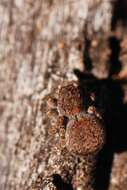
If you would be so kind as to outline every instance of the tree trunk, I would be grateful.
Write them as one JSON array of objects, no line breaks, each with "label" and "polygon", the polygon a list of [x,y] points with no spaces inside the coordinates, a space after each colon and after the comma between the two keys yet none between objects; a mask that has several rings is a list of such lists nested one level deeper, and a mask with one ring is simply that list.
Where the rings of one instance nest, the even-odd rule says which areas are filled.
[{"label": "tree trunk", "polygon": [[[44,189],[43,182],[46,177],[54,174],[58,174],[64,178],[65,172],[57,160],[66,160],[66,163],[71,163],[71,157],[67,155],[64,157],[56,147],[55,142],[48,134],[47,130],[49,126],[49,122],[43,109],[43,101],[44,97],[65,80],[69,81],[78,79],[78,73],[82,73],[86,72],[90,73],[99,79],[103,79],[107,78],[110,72],[110,66],[108,65],[110,49],[108,42],[109,37],[111,34],[112,8],[111,0],[104,1],[100,0],[82,0],[76,1],[62,0],[1,0],[0,3],[0,88],[0,140],[1,144],[0,149],[0,190],[7,190]],[[68,174],[71,176],[74,174]]]}]

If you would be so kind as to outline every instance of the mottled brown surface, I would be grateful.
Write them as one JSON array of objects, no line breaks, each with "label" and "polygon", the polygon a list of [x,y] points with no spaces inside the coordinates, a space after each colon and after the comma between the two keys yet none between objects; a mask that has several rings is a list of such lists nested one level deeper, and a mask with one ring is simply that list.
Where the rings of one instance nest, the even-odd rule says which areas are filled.
[{"label": "mottled brown surface", "polygon": [[83,95],[82,95],[80,87],[79,88],[78,84],[72,84],[74,83],[67,85],[60,88],[59,92],[58,103],[58,109],[61,115],[70,116],[76,115],[77,114],[81,112],[83,108]]},{"label": "mottled brown surface", "polygon": [[[115,48],[108,43],[110,37],[114,36],[119,47],[119,39],[125,42],[126,34],[126,0],[118,1],[115,11],[111,12],[112,6],[111,1],[93,0],[66,1],[54,0],[1,0],[0,5],[0,98],[0,190],[36,190],[43,189],[43,183],[47,176],[57,174],[61,179],[64,189],[72,189],[72,185],[75,187],[88,180],[81,177],[87,169],[87,160],[75,158],[67,151],[60,149],[58,145],[58,136],[52,137],[48,135],[48,131],[50,124],[42,107],[44,103],[43,98],[55,88],[62,84],[64,80],[69,81],[78,79],[73,72],[74,68],[79,71],[93,73],[98,79],[106,78],[111,71],[109,62],[117,65],[115,61],[118,61],[119,51],[114,51]],[[103,154],[102,160],[107,161],[107,165],[113,169],[106,170],[105,162],[101,165],[102,173],[99,173],[99,185],[102,184],[99,190],[117,190],[126,189],[126,155],[127,150],[125,136],[126,138],[125,121],[126,115],[122,114],[118,117],[117,113],[113,119],[116,122],[110,136],[115,137],[116,133],[114,129],[117,129],[118,139],[118,143],[114,143],[117,147],[119,144],[123,148],[112,150],[111,146],[107,148],[107,152]],[[122,51],[121,55],[125,54],[121,59],[122,71],[123,73],[126,63],[126,47],[121,47]],[[119,107],[119,101],[110,106],[118,113],[122,113]],[[113,156],[113,168],[109,161],[109,151]],[[111,180],[103,179],[103,173],[111,175]],[[114,94],[115,98],[121,88],[117,88]],[[108,181],[111,186],[104,188],[104,185]],[[55,186],[52,183],[52,178],[49,177],[50,186]],[[119,11],[122,7],[123,18]],[[114,33],[120,31],[120,37]],[[115,78],[120,78],[113,72]],[[125,90],[125,103],[127,97]],[[119,117],[121,124],[117,122]],[[113,19],[115,24],[111,24]],[[124,177],[118,179],[120,175]],[[95,49],[93,45],[97,44]],[[124,78],[127,75],[125,71]],[[125,83],[123,88],[126,89]],[[127,107],[121,103],[123,107]],[[119,139],[123,139],[122,143]],[[111,56],[108,55],[111,51]],[[119,156],[120,154],[125,156]]]},{"label": "mottled brown surface", "polygon": [[67,126],[66,135],[66,145],[68,150],[72,153],[84,155],[93,154],[93,155],[100,151],[104,144],[105,140],[105,133],[103,125],[99,119],[94,116],[87,114],[83,114],[85,115],[79,116],[77,119],[73,120],[75,119],[70,120]]}]

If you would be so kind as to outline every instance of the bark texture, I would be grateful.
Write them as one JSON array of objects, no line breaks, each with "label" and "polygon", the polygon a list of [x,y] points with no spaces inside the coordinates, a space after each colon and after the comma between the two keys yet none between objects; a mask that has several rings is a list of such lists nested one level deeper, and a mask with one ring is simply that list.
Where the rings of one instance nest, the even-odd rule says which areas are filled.
[{"label": "bark texture", "polygon": [[[65,80],[77,80],[77,76],[74,74],[74,70],[82,72],[90,70],[98,79],[106,78],[110,72],[110,68],[107,63],[110,50],[107,41],[111,32],[112,4],[110,0],[46,0],[1,0],[0,3],[0,145],[0,190],[6,190],[45,189],[42,185],[45,177],[54,174],[59,174],[68,185],[72,179],[67,179],[68,175],[72,177],[75,165],[78,162],[73,157],[61,151],[56,144],[57,140],[48,136],[47,130],[50,125],[43,109],[43,98]],[[92,70],[89,62],[90,58],[92,65]],[[65,189],[72,188],[67,186],[65,184]],[[59,163],[64,161],[63,166]],[[118,157],[116,155],[114,163]],[[96,42],[100,45],[95,46]],[[49,189],[55,189],[55,186]],[[91,45],[88,41],[92,41]],[[69,170],[65,171],[67,167]],[[88,52],[88,47],[90,47]]]}]

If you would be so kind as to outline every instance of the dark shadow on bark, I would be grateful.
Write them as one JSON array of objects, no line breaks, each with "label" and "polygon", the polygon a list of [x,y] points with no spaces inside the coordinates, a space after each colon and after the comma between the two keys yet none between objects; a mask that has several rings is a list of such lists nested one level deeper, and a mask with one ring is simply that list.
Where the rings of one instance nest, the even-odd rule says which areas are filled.
[{"label": "dark shadow on bark", "polygon": [[120,23],[124,26],[127,26],[127,1],[125,0],[118,0],[114,2],[113,5],[113,16],[112,20],[111,25],[112,30],[115,30],[118,23]]},{"label": "dark shadow on bark", "polygon": [[[99,157],[97,164],[97,169],[95,175],[95,189],[100,190],[108,190],[109,185],[113,159],[115,153],[120,153],[127,150],[127,136],[126,138],[127,130],[127,105],[123,104],[124,92],[122,86],[124,82],[127,83],[127,81],[123,81],[113,80],[112,76],[118,73],[121,69],[121,63],[119,59],[120,49],[120,40],[115,37],[111,37],[107,40],[109,40],[109,45],[111,52],[109,59],[109,63],[110,67],[109,75],[107,79],[100,80],[95,77],[90,73],[92,66],[91,60],[89,55],[90,41],[84,40],[86,41],[86,45],[83,52],[85,68],[86,68],[86,72],[81,73],[80,71],[74,70],[75,75],[78,77],[81,86],[89,91],[94,91],[97,97],[95,104],[97,108],[104,110],[103,116],[105,125],[106,133],[106,143],[102,151],[100,152]],[[117,0],[113,5],[113,15],[111,25],[112,32],[116,30],[117,24],[121,23],[125,28],[127,25],[127,0]]]},{"label": "dark shadow on bark", "polygon": [[97,164],[97,169],[95,177],[96,178],[95,182],[95,186],[97,190],[107,190],[109,185],[112,166],[112,164],[114,153],[119,152],[119,153],[124,151],[127,150],[127,140],[126,136],[127,132],[127,128],[125,127],[127,124],[127,109],[126,105],[123,104],[123,96],[124,94],[122,88],[122,82],[120,81],[115,81],[110,78],[99,80],[92,76],[87,74],[87,76],[84,74],[79,72],[75,71],[75,73],[78,77],[81,85],[84,90],[84,87],[86,91],[86,88],[89,92],[93,92],[96,94],[97,98],[94,105],[99,109],[104,110],[103,116],[105,125],[106,133],[106,142],[105,146],[101,152],[100,151],[99,158]]},{"label": "dark shadow on bark", "polygon": [[99,80],[90,74],[91,75],[86,75],[76,70],[74,72],[78,77],[81,85],[84,90],[84,87],[86,91],[86,88],[89,92],[93,92],[97,95],[97,99],[94,105],[99,109],[104,110],[103,116],[106,130],[106,144],[104,148],[100,153],[97,165],[96,177],[96,181],[95,185],[97,190],[107,190],[109,185],[110,180],[110,176],[112,165],[112,164],[114,153],[119,152],[119,153],[127,150],[127,137],[126,139],[127,130],[126,125],[127,127],[127,106],[123,103],[123,99],[124,93],[122,87],[122,83],[125,81],[115,81],[110,78],[105,79],[103,80]]},{"label": "dark shadow on bark", "polygon": [[91,43],[91,42],[86,36],[85,38],[85,43],[84,41],[85,46],[84,44],[83,58],[83,62],[85,66],[85,71],[90,72],[92,69],[92,64],[89,51]]},{"label": "dark shadow on bark", "polygon": [[[100,190],[107,190],[109,186],[111,172],[114,153],[119,153],[127,150],[127,137],[126,139],[127,129],[126,127],[127,123],[127,106],[123,103],[124,93],[122,87],[123,83],[127,81],[123,81],[113,80],[112,75],[117,74],[121,69],[121,62],[119,61],[120,47],[120,41],[115,37],[109,37],[109,45],[111,52],[109,59],[110,69],[108,78],[100,80],[98,79],[90,73],[92,67],[91,59],[90,61],[89,53],[90,41],[86,42],[87,44],[84,50],[84,61],[86,72],[81,73],[80,71],[74,70],[75,75],[77,76],[83,89],[88,90],[90,92],[94,92],[97,98],[95,105],[99,109],[104,110],[103,116],[106,130],[106,142],[105,146],[101,152],[100,151],[99,158],[97,164],[97,168],[95,178],[95,189]],[[124,24],[126,20],[127,11],[124,13],[126,6],[122,9],[124,5],[125,1],[117,1],[114,8],[114,14],[112,22],[112,29],[116,25],[120,18]],[[120,10],[123,12],[120,15]],[[121,2],[122,5],[118,6]]]},{"label": "dark shadow on bark", "polygon": [[[97,189],[102,190],[100,189],[107,190],[109,185],[112,166],[112,164],[114,153],[119,152],[119,153],[127,150],[127,140],[126,136],[127,132],[127,128],[125,127],[127,124],[127,118],[126,120],[127,112],[127,108],[123,103],[123,90],[122,90],[120,82],[111,80],[106,80],[105,83],[107,89],[108,97],[108,101],[105,107],[104,119],[105,123],[107,136],[106,140],[106,144],[100,155],[97,165],[96,181],[96,185]],[[104,85],[103,80],[101,85]]]},{"label": "dark shadow on bark", "polygon": [[72,186],[70,185],[72,184],[68,184],[64,183],[60,175],[58,174],[54,174],[53,177],[53,182],[57,189],[60,190],[73,190]]},{"label": "dark shadow on bark", "polygon": [[115,37],[110,37],[109,40],[109,45],[111,50],[110,61],[110,67],[109,76],[113,76],[111,75],[116,74],[121,70],[121,62],[119,61],[120,49],[120,40]]}]

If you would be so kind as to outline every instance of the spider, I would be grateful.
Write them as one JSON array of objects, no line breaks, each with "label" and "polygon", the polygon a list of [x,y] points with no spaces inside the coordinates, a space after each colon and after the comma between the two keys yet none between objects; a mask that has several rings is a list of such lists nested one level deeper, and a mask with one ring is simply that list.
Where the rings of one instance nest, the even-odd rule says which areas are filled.
[{"label": "spider", "polygon": [[[80,188],[81,185],[83,188],[92,189],[91,185],[88,187],[91,180],[91,166],[94,167],[95,160],[94,159],[99,151],[101,150],[105,142],[105,130],[103,124],[103,120],[101,116],[101,112],[94,106],[96,99],[94,92],[90,91],[84,88],[77,82],[71,81],[58,87],[55,91],[56,92],[46,97],[47,107],[47,116],[49,117],[51,126],[49,128],[49,134],[51,135],[59,133],[59,144],[61,149],[66,149],[66,151],[75,156],[79,156],[81,158],[85,158],[85,166],[86,162],[89,169],[84,171],[84,176],[81,180],[77,180],[74,175],[73,179],[73,188],[76,189]],[[89,159],[91,160],[89,164]]]},{"label": "spider", "polygon": [[[125,140],[124,135],[125,128],[122,128],[124,131],[119,130],[119,124],[124,123],[124,115],[126,115],[126,110],[121,107],[123,107],[121,97],[122,96],[122,91],[120,87],[121,81],[111,78],[99,80],[92,75],[84,74],[78,72],[75,74],[80,75],[79,80],[81,82],[76,82],[74,81],[63,84],[56,89],[55,93],[51,93],[47,98],[47,114],[50,120],[51,124],[49,131],[51,135],[59,134],[59,143],[61,149],[65,149],[76,158],[77,156],[83,160],[82,164],[77,163],[76,172],[81,177],[77,177],[77,174],[72,177],[71,185],[73,183],[73,189],[93,189],[91,180],[92,176],[93,168],[95,169],[96,157],[100,150],[104,147],[104,154],[112,157],[106,157],[106,160],[100,161],[101,167],[104,164],[108,164],[108,167],[111,167],[107,160],[111,160],[114,152],[118,151],[124,146],[123,141],[121,143],[122,138],[119,139],[120,143],[116,141],[120,133]],[[115,116],[119,112],[121,116]],[[117,95],[115,91],[121,93]],[[87,165],[88,171],[85,170]],[[102,173],[102,177],[106,178]],[[115,141],[117,144],[113,144]],[[99,176],[98,176],[100,181],[100,174]],[[106,145],[104,145],[106,140]],[[83,169],[84,171],[80,173]]]},{"label": "spider", "polygon": [[[105,137],[106,139],[106,144],[103,149],[101,153],[101,158],[99,161],[100,166],[99,173],[97,181],[106,181],[102,184],[105,185],[109,179],[107,179],[110,171],[114,153],[123,151],[127,148],[126,133],[126,129],[125,127],[127,111],[126,106],[123,102],[124,92],[122,88],[126,81],[119,80],[115,75],[119,65],[113,66],[113,64],[119,63],[118,58],[119,57],[114,50],[110,57],[110,61],[112,65],[109,73],[109,77],[108,74],[105,79],[99,79],[92,75],[93,74],[85,73],[85,74],[75,70],[75,74],[79,77],[79,82],[72,81],[62,85],[57,89],[55,94],[48,97],[47,100],[47,114],[51,122],[51,126],[49,130],[52,135],[58,133],[59,135],[59,141],[61,149],[65,149],[76,158],[76,156],[83,160],[82,165],[81,163],[77,163],[75,174],[72,177],[73,189],[85,189],[89,190],[93,189],[92,186],[92,170],[95,166],[96,159],[95,158],[97,154],[102,148],[105,143]],[[112,43],[115,44],[114,41],[118,43],[120,42],[116,39],[111,37],[111,49],[112,47]],[[98,59],[94,60],[95,61],[98,65]],[[105,127],[106,129],[106,138],[105,135]],[[102,172],[106,169],[106,172]]]},{"label": "spider", "polygon": [[[48,106],[47,114],[51,121],[51,127],[48,132],[52,134],[53,130],[55,132],[53,133],[59,132],[60,142],[61,146],[66,147],[69,149],[70,145],[70,140],[68,139],[72,139],[71,128],[73,128],[73,130],[79,130],[78,127],[74,127],[73,125],[78,125],[78,123],[82,123],[85,122],[84,126],[85,125],[90,125],[97,122],[94,127],[95,131],[96,129],[96,125],[100,125],[99,124],[99,120],[102,120],[101,115],[94,105],[91,104],[93,103],[94,104],[95,98],[93,93],[89,94],[88,96],[87,92],[85,98],[78,82],[69,82],[69,83],[60,87],[59,88],[56,92],[57,92],[55,96],[55,97],[48,96],[47,99],[47,108]],[[101,130],[97,132],[103,133],[102,134],[100,141],[103,141],[104,137],[103,138],[104,133],[103,128],[99,127],[97,130]],[[81,151],[82,153],[80,154],[88,154],[90,150],[88,152],[85,150],[83,151],[85,152]],[[87,142],[85,138],[86,144],[84,147],[87,146],[87,143],[90,143],[91,139]],[[89,102],[89,105],[85,105],[85,101]],[[100,142],[97,143],[103,144],[104,143]],[[77,143],[78,141],[78,137],[76,141]],[[82,128],[81,126],[80,131]],[[91,123],[91,124],[88,123],[92,122]],[[88,128],[84,129],[87,130],[87,129]],[[74,135],[73,133],[74,137],[76,134]],[[82,141],[81,138],[80,141]],[[96,147],[95,150],[96,152]]]}]

